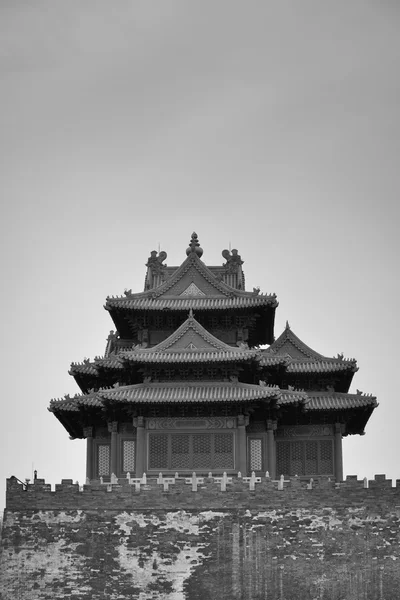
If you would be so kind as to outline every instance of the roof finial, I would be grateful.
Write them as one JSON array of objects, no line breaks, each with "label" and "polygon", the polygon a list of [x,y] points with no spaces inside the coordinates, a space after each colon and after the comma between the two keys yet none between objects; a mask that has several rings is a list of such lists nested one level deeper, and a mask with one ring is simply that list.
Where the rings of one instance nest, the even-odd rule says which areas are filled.
[{"label": "roof finial", "polygon": [[288,320],[286,322],[286,329],[290,329],[290,326]]},{"label": "roof finial", "polygon": [[200,246],[198,239],[197,233],[193,232],[189,243],[189,247],[187,248],[186,252],[188,256],[193,252],[194,253],[200,258],[203,254],[203,250]]},{"label": "roof finial", "polygon": [[192,318],[190,319],[194,318],[194,315],[193,310],[191,307],[189,310],[189,318]]}]

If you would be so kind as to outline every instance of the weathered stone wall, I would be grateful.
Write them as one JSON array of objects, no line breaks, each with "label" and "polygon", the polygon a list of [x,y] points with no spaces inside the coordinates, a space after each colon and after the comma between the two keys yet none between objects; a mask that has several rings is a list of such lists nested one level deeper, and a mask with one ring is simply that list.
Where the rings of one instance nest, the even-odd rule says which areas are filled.
[{"label": "weathered stone wall", "polygon": [[235,480],[222,491],[221,484],[207,478],[193,486],[178,478],[165,492],[163,484],[152,481],[144,485],[89,485],[81,489],[67,480],[53,491],[40,479],[25,490],[14,480],[9,480],[3,531],[0,586],[2,600],[27,599],[127,599],[210,600],[214,599],[281,600],[397,600],[400,596],[400,481],[395,489],[384,476],[377,476],[366,489],[364,482],[351,478],[340,484],[320,480],[309,490],[297,478],[283,483],[283,489],[269,479],[254,483]]}]

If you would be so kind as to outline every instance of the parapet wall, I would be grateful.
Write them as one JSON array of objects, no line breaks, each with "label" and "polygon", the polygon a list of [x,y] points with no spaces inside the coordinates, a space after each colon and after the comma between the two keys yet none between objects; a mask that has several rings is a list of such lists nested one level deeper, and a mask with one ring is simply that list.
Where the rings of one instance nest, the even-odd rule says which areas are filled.
[{"label": "parapet wall", "polygon": [[268,478],[165,478],[143,482],[135,480],[121,480],[116,484],[93,483],[82,487],[65,479],[54,491],[42,479],[23,487],[15,478],[8,481],[2,545],[0,597],[4,600],[69,598],[75,600],[136,599],[202,600],[223,599],[262,600],[272,599],[299,600],[398,600],[400,585],[400,480],[394,488],[383,474],[368,482],[351,477],[338,485],[324,478],[311,483],[295,478],[285,481],[272,481]]},{"label": "parapet wall", "polygon": [[56,484],[54,492],[43,479],[37,479],[31,484],[20,484],[16,478],[7,479],[6,508],[10,510],[33,509],[93,509],[174,508],[223,508],[279,506],[286,506],[289,501],[292,506],[305,504],[312,506],[327,502],[336,506],[347,506],[360,503],[400,502],[400,480],[396,480],[396,487],[392,487],[392,480],[386,479],[385,475],[376,475],[374,480],[360,480],[355,476],[348,476],[346,481],[338,483],[328,478],[305,481],[296,476],[289,479],[272,480],[268,477],[198,477],[194,474],[190,477],[162,477],[161,473],[158,478],[126,479],[119,479],[117,483],[101,483],[98,479],[82,486],[68,479],[62,480],[61,484]]}]

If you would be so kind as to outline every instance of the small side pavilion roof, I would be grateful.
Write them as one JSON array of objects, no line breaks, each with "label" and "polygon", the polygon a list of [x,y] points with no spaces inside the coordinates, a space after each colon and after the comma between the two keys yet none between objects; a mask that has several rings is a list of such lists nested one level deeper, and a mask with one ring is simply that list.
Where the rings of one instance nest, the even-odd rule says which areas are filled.
[{"label": "small side pavilion roof", "polygon": [[271,356],[285,356],[287,361],[286,368],[288,373],[311,373],[309,374],[324,373],[346,372],[355,373],[358,369],[357,364],[355,359],[344,359],[341,354],[336,357],[326,357],[312,349],[293,333],[288,323],[286,323],[285,330],[270,347],[262,352],[262,357],[260,361],[261,366],[267,366]]}]

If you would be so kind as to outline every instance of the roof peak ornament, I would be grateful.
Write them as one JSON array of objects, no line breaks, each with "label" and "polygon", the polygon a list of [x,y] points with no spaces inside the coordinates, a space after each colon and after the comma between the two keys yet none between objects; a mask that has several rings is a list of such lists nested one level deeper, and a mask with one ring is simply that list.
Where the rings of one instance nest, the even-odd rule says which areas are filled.
[{"label": "roof peak ornament", "polygon": [[[224,269],[225,274],[233,287],[237,287],[237,289],[244,289],[244,277],[242,267],[244,261],[242,259],[236,248],[231,250],[226,249],[222,250],[222,256],[225,258],[226,262],[222,265]],[[232,276],[235,279],[232,282]]]},{"label": "roof peak ornament", "polygon": [[290,330],[290,326],[288,321],[287,319],[285,329],[288,330]]},{"label": "roof peak ornament", "polygon": [[145,282],[145,289],[149,289],[154,287],[154,283],[156,282],[156,286],[159,280],[164,281],[166,276],[166,269],[167,265],[162,263],[167,257],[167,253],[164,251],[158,252],[158,254],[156,250],[151,251],[151,252],[146,265],[148,269]]},{"label": "roof peak ornament", "polygon": [[189,243],[189,247],[187,248],[186,253],[188,256],[192,253],[196,253],[199,258],[203,255],[203,250],[200,246],[198,239],[197,233],[193,232]]}]

